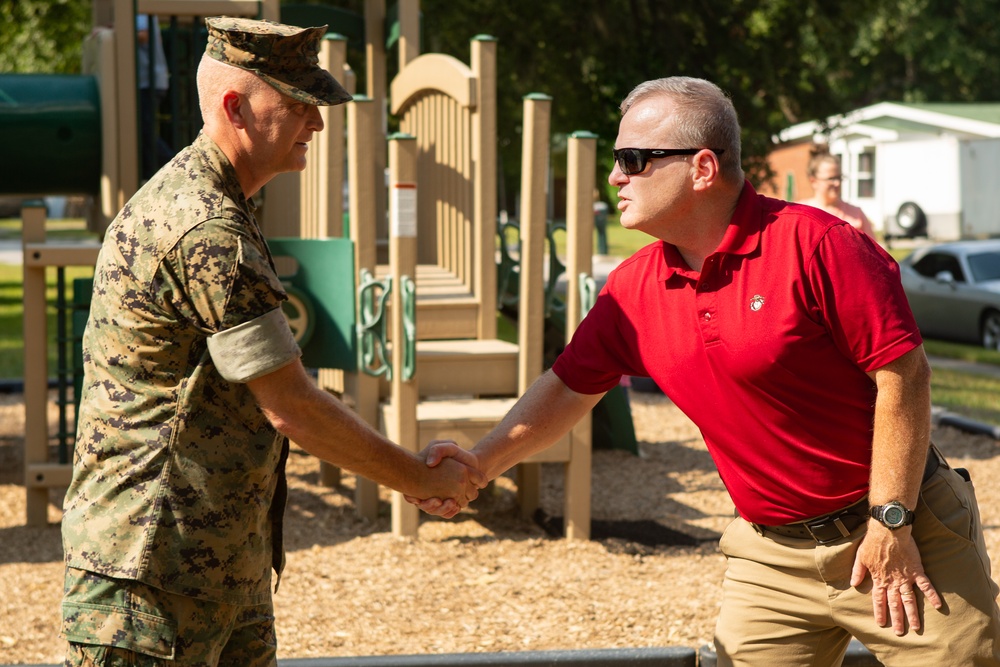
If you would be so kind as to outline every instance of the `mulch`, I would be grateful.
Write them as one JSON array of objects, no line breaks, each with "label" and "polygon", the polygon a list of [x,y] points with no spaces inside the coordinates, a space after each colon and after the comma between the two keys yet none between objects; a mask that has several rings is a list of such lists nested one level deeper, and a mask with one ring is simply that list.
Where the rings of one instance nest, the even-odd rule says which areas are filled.
[{"label": "mulch", "polygon": [[[641,455],[615,449],[594,451],[592,541],[568,541],[559,537],[563,497],[561,465],[545,464],[541,508],[534,521],[519,516],[514,476],[500,478],[468,509],[451,521],[424,517],[418,539],[394,538],[390,532],[388,493],[383,491],[379,517],[374,523],[358,517],[353,510],[354,476],[344,473],[340,487],[322,487],[316,459],[294,450],[289,461],[290,503],[286,518],[287,569],[275,601],[280,658],[289,658],[668,646],[700,647],[711,642],[725,565],[716,541],[733,516],[733,508],[696,428],[665,398],[657,394],[632,393],[632,412]],[[50,527],[24,527],[24,493],[20,473],[24,412],[17,395],[0,397],[0,663],[60,663],[64,645],[58,637],[62,571],[59,520],[59,490],[51,492]],[[954,465],[968,468],[977,484],[986,537],[996,568],[1000,546],[1000,449],[993,437],[969,434],[954,428],[936,428],[933,438]]]}]

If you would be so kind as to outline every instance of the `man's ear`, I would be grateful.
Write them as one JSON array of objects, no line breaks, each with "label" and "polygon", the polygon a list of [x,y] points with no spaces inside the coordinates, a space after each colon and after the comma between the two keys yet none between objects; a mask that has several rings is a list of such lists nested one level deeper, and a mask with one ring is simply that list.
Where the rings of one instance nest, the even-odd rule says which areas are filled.
[{"label": "man's ear", "polygon": [[706,188],[719,179],[720,175],[720,170],[719,157],[713,152],[707,149],[703,149],[693,157],[692,163],[694,174],[694,182],[696,190]]},{"label": "man's ear", "polygon": [[246,110],[244,107],[246,101],[244,97],[235,91],[227,90],[223,95],[223,102],[222,106],[228,120],[233,126],[241,129],[246,127],[247,123]]}]

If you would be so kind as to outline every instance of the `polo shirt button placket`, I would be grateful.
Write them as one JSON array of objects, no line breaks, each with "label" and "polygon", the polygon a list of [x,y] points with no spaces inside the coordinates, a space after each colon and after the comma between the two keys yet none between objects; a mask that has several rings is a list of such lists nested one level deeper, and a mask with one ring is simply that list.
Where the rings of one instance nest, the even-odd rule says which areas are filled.
[{"label": "polo shirt button placket", "polygon": [[711,344],[717,342],[719,338],[718,322],[714,310],[714,303],[700,311],[699,319],[701,324],[702,339],[705,344]]}]

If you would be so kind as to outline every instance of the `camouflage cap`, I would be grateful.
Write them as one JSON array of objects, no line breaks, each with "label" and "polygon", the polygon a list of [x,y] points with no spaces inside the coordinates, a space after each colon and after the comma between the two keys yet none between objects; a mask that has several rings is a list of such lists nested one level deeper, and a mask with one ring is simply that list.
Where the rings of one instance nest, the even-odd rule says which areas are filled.
[{"label": "camouflage cap", "polygon": [[301,102],[316,105],[336,105],[351,100],[351,96],[332,75],[317,64],[320,42],[327,30],[326,26],[301,28],[263,20],[223,17],[205,19],[208,31],[207,55],[223,63],[253,72],[278,91]]}]

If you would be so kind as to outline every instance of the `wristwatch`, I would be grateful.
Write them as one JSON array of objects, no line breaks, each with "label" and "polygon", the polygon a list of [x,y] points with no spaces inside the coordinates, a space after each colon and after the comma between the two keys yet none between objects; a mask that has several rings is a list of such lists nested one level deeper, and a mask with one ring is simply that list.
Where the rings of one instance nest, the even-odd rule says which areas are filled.
[{"label": "wristwatch", "polygon": [[883,505],[879,505],[871,507],[870,512],[870,516],[881,523],[890,530],[894,530],[912,524],[914,520],[914,513],[898,501],[891,501]]}]

